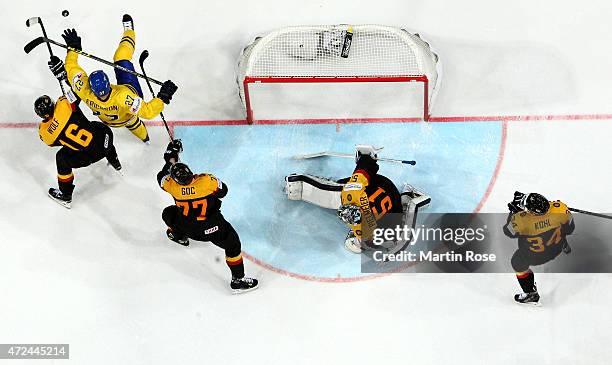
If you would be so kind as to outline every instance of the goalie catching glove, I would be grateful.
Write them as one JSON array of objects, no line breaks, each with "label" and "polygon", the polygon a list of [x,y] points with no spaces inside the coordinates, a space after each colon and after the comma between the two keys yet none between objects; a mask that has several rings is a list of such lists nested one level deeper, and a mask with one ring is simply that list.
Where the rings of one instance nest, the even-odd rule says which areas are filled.
[{"label": "goalie catching glove", "polygon": [[353,204],[346,204],[348,205],[343,205],[338,208],[337,213],[338,216],[345,224],[352,225],[360,224],[362,216],[361,211],[359,207]]}]

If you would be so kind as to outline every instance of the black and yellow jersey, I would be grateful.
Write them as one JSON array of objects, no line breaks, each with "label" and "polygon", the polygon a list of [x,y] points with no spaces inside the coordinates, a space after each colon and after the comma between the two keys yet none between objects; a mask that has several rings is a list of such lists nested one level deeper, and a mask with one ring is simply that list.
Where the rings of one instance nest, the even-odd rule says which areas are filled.
[{"label": "black and yellow jersey", "polygon": [[571,234],[575,228],[572,216],[566,204],[558,200],[556,201],[551,201],[549,211],[542,215],[536,215],[525,211],[514,213],[509,216],[508,222],[504,228],[504,233],[511,238],[518,238],[519,249],[529,251],[533,253],[541,253],[550,250],[560,251],[566,242],[566,236]]},{"label": "black and yellow jersey", "polygon": [[94,133],[91,128],[90,123],[83,114],[76,104],[72,104],[63,96],[56,101],[53,116],[39,124],[39,136],[42,141],[49,146],[65,146],[75,151],[86,150],[91,147],[94,137]]},{"label": "black and yellow jersey", "polygon": [[226,195],[228,190],[226,185],[214,176],[210,174],[195,174],[192,182],[187,185],[180,185],[168,174],[169,166],[165,167],[158,175],[158,180],[161,188],[173,197],[177,206],[181,209],[184,216],[193,221],[204,221],[206,218],[219,211],[221,206],[221,199]]},{"label": "black and yellow jersey", "polygon": [[377,221],[380,221],[388,213],[402,212],[401,199],[399,192],[393,183],[385,177],[377,174],[378,168],[376,161],[369,156],[362,156],[359,160],[352,176],[345,181],[341,195],[341,200],[343,205],[353,204],[359,206],[362,213],[362,218],[361,223],[350,226],[357,238],[371,239],[374,230],[377,226]]},{"label": "black and yellow jersey", "polygon": [[111,85],[111,92],[109,97],[106,101],[102,101],[95,96],[89,85],[87,73],[77,63],[78,53],[68,50],[65,62],[65,66],[69,81],[74,91],[102,122],[112,127],[120,127],[134,122],[138,116],[144,119],[152,119],[158,115],[163,111],[164,105],[161,99],[155,98],[148,102],[146,102],[139,97],[137,92],[132,85]]}]

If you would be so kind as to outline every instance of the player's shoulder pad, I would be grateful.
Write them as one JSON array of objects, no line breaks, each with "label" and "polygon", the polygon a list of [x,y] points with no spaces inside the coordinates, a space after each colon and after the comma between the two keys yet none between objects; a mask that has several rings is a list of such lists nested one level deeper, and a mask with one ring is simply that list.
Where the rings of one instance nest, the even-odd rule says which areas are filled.
[{"label": "player's shoulder pad", "polygon": [[550,208],[551,212],[558,213],[564,213],[569,212],[569,209],[567,205],[561,201],[559,200],[555,200],[557,201],[551,201],[550,204]]},{"label": "player's shoulder pad", "polygon": [[62,122],[67,122],[71,115],[73,111],[71,103],[67,99],[67,98],[63,96],[58,99],[55,107],[54,114],[54,118]]},{"label": "player's shoulder pad", "polygon": [[162,189],[167,191],[169,187],[170,184],[175,181],[171,178],[170,174],[166,175],[160,180],[160,186]]},{"label": "player's shoulder pad", "polygon": [[571,219],[571,213],[567,205],[559,200],[555,201],[551,201],[550,203],[549,214],[553,214],[558,216],[558,218],[560,218],[562,222],[565,222]]},{"label": "player's shoulder pad", "polygon": [[211,174],[207,174],[203,173],[205,174],[196,174],[195,177],[195,181],[203,185],[208,189],[212,191],[221,190],[223,185],[222,181]]},{"label": "player's shoulder pad", "polygon": [[77,71],[79,72],[75,73],[71,80],[71,84],[77,93],[78,92],[88,88],[88,82],[86,82],[87,76],[84,71]]},{"label": "player's shoulder pad", "polygon": [[511,220],[511,225],[514,232],[519,233],[520,233],[525,223],[525,220],[528,219],[529,214],[527,212],[523,211],[522,212],[518,212],[513,214]]}]

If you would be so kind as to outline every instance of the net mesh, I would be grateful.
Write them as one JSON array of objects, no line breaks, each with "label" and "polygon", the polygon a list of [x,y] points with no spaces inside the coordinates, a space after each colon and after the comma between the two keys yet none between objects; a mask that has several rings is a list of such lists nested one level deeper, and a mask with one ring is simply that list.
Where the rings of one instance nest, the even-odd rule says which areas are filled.
[{"label": "net mesh", "polygon": [[[430,99],[438,82],[438,57],[420,36],[399,28],[379,25],[336,25],[332,26],[303,26],[282,28],[257,39],[243,50],[238,67],[238,81],[241,99],[245,102],[243,81],[245,77],[375,77],[419,76],[424,75],[429,79]],[[347,35],[350,39],[350,46],[347,51]]]}]

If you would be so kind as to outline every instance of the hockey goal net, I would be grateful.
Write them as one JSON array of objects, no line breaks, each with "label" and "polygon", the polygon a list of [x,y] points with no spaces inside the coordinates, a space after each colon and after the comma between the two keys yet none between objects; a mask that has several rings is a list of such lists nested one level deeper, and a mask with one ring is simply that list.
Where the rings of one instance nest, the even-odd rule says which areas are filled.
[{"label": "hockey goal net", "polygon": [[244,49],[239,60],[237,76],[241,99],[245,108],[248,122],[252,125],[254,118],[253,102],[250,87],[254,84],[352,83],[422,83],[422,91],[422,118],[427,121],[440,79],[440,64],[437,56],[426,41],[417,33],[411,33],[401,28],[378,25],[333,25],[331,26],[300,26],[283,28],[258,38]]}]

